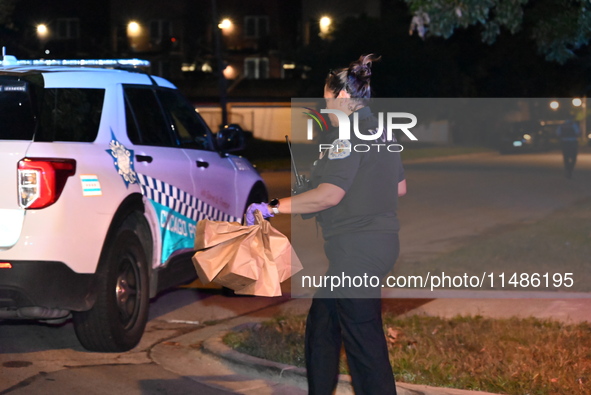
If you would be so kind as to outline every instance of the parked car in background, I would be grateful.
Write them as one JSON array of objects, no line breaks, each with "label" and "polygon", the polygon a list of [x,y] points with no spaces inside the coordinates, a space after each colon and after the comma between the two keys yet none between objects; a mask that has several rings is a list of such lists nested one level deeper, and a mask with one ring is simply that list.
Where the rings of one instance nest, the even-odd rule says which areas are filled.
[{"label": "parked car in background", "polygon": [[77,337],[85,348],[96,351],[118,352],[132,349],[141,339],[148,316],[149,300],[160,291],[197,277],[191,261],[197,222],[203,218],[240,222],[248,204],[267,200],[267,190],[259,174],[246,159],[228,153],[243,148],[244,140],[240,128],[227,126],[214,135],[195,110],[169,81],[137,71],[138,61],[57,61],[19,62],[14,57],[4,56],[0,66],[0,246],[0,319],[24,319],[57,320],[72,316]]},{"label": "parked car in background", "polygon": [[514,153],[525,152],[542,151],[550,149],[555,141],[555,126],[542,121],[523,121],[509,124],[508,128],[500,134],[498,145],[499,152],[504,153]]}]

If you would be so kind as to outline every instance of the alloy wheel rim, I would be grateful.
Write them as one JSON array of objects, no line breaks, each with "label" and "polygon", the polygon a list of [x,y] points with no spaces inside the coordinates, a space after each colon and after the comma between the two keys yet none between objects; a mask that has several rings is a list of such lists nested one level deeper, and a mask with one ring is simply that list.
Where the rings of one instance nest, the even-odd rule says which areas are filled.
[{"label": "alloy wheel rim", "polygon": [[140,286],[140,276],[138,266],[133,256],[130,254],[122,258],[118,267],[118,271],[116,285],[116,298],[120,322],[125,326],[125,329],[132,327],[135,323],[139,314],[140,300],[141,291]]}]

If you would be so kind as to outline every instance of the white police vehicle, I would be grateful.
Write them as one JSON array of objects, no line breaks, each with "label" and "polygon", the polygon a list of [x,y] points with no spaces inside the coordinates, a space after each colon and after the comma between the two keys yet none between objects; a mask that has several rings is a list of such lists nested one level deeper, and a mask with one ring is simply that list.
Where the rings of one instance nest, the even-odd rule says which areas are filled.
[{"label": "white police vehicle", "polygon": [[[195,271],[190,261],[197,221],[205,218],[240,222],[249,203],[267,201],[267,191],[262,179],[246,159],[227,154],[244,146],[242,134],[238,127],[223,128],[214,136],[196,111],[168,80],[142,73],[117,68],[146,65],[139,61],[17,61],[14,57],[3,55],[0,76],[0,318],[55,320],[72,315],[77,338],[87,350],[121,352],[133,348],[140,340],[146,324],[150,298],[162,290],[195,278]],[[80,67],[97,65],[111,68]]]}]

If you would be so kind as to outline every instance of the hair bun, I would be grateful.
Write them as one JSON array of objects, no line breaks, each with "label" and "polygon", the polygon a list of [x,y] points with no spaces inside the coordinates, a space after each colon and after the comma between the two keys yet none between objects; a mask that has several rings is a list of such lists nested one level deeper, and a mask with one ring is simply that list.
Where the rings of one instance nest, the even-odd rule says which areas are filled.
[{"label": "hair bun", "polygon": [[372,74],[371,66],[372,62],[380,60],[382,58],[369,53],[368,55],[362,55],[358,60],[351,63],[348,68],[343,68],[336,72],[331,70],[326,80],[326,86],[330,91],[334,93],[335,97],[343,90],[350,94],[350,98],[361,99],[369,99],[371,96],[370,79]]},{"label": "hair bun", "polygon": [[372,62],[377,61],[381,59],[381,57],[378,57],[373,54],[366,55],[362,55],[358,60],[351,63],[349,67],[348,72],[349,76],[355,78],[361,82],[369,82],[372,72],[371,70]]}]

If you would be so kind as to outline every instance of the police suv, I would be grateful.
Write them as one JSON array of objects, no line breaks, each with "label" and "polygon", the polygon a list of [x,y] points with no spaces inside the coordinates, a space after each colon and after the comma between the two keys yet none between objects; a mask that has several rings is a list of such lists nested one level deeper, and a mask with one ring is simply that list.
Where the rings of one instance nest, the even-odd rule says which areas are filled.
[{"label": "police suv", "polygon": [[197,222],[203,218],[240,222],[248,204],[267,200],[267,191],[262,179],[247,160],[227,153],[243,148],[244,140],[240,128],[229,126],[214,135],[197,112],[168,80],[137,71],[139,66],[148,66],[140,60],[23,61],[4,55],[0,70],[0,319],[34,319],[51,321],[72,316],[77,337],[85,349],[112,352],[129,350],[139,343],[146,324],[150,299],[162,290],[195,278],[195,271],[190,261]]}]

